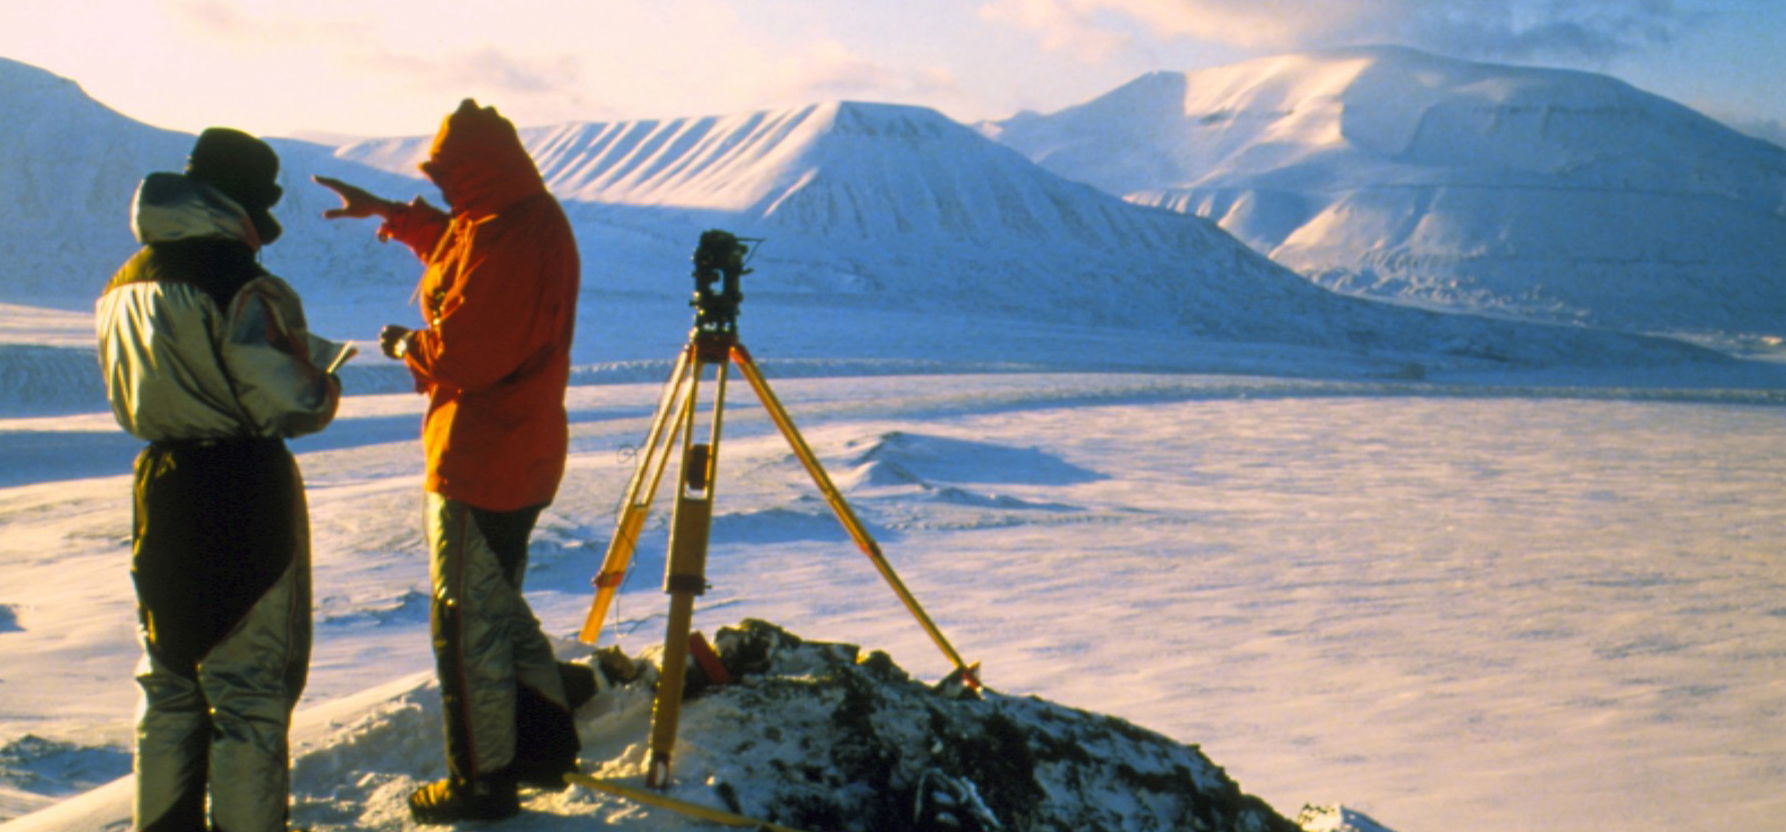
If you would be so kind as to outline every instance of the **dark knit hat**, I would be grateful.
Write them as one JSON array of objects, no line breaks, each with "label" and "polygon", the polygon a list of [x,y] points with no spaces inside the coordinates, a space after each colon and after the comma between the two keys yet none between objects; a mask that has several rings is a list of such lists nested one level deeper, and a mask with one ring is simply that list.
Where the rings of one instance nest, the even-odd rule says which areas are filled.
[{"label": "dark knit hat", "polygon": [[200,134],[190,154],[186,171],[188,176],[211,185],[242,206],[252,221],[263,245],[274,241],[283,230],[268,211],[281,197],[283,192],[277,181],[279,162],[277,155],[268,144],[244,132],[230,128],[212,127]]}]

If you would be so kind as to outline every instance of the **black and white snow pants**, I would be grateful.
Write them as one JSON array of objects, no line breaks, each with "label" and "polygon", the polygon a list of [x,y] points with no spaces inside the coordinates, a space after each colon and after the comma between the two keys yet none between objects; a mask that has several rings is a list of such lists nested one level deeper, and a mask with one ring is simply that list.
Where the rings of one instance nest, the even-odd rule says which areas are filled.
[{"label": "black and white snow pants", "polygon": [[311,640],[309,530],[302,480],[294,459],[278,438],[200,443],[157,442],[145,449],[136,460],[132,575],[137,594],[144,655],[136,677],[142,693],[135,750],[135,828],[144,832],[275,832],[286,829],[289,788],[288,732],[291,714],[305,684]]},{"label": "black and white snow pants", "polygon": [[447,761],[450,775],[466,782],[488,777],[524,777],[531,771],[557,771],[574,764],[579,746],[559,667],[549,642],[522,593],[529,537],[543,506],[505,512],[484,510],[430,492],[426,494],[426,523],[431,554],[433,648],[442,695]]}]

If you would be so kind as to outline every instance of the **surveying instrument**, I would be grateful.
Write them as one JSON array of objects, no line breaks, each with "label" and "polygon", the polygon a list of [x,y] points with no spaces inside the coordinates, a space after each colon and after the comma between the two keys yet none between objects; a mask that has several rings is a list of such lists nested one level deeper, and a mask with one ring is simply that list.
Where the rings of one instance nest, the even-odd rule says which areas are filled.
[{"label": "surveying instrument", "polygon": [[[978,690],[978,666],[965,663],[905,586],[806,444],[738,337],[736,320],[742,296],[739,285],[750,250],[740,238],[717,229],[703,232],[693,256],[695,324],[663,390],[634,471],[600,572],[592,581],[597,591],[579,637],[584,643],[596,644],[610,605],[626,574],[670,456],[680,442],[680,469],[668,543],[664,588],[670,599],[661,670],[654,702],[646,783],[660,790],[668,786],[671,754],[676,737],[689,652],[694,598],[706,592],[705,570],[729,365],[736,365],[846,531],[957,670],[964,685]],[[707,442],[694,441],[701,381],[709,365],[717,369]]]}]

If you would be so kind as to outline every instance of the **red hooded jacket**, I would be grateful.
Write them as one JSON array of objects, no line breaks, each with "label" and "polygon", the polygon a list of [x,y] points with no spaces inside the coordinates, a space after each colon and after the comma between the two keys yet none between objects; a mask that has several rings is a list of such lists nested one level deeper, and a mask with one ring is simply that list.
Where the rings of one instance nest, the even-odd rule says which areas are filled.
[{"label": "red hooded jacket", "polygon": [[447,214],[419,199],[391,214],[379,233],[403,242],[427,265],[417,292],[427,326],[411,334],[405,361],[429,403],[423,426],[427,490],[486,510],[507,511],[551,502],[564,471],[568,432],[564,405],[580,273],[579,256],[570,226],[508,120],[468,99],[442,125],[423,170],[440,189],[452,211]]}]

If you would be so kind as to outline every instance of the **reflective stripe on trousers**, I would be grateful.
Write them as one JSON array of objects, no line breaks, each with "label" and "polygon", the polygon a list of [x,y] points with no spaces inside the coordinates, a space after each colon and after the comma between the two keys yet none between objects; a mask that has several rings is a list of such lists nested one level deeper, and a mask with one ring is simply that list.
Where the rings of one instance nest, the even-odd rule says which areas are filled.
[{"label": "reflective stripe on trousers", "polygon": [[426,491],[426,523],[431,553],[430,572],[433,589],[431,612],[434,649],[442,695],[448,769],[452,775],[466,781],[507,770],[517,757],[517,698],[523,685],[568,713],[562,679],[549,642],[522,594],[521,578],[525,568],[524,552],[507,570],[480,528],[473,507]]}]

